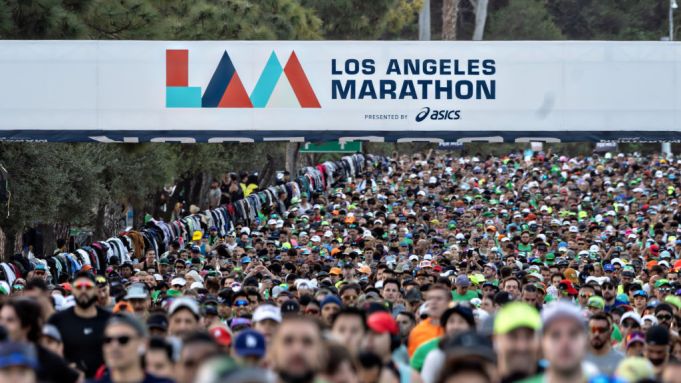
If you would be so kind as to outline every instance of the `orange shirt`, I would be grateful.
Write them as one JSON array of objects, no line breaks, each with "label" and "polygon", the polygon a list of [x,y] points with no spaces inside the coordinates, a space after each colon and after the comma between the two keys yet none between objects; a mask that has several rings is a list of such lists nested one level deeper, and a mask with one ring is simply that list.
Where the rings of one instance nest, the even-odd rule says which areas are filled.
[{"label": "orange shirt", "polygon": [[408,339],[408,347],[407,349],[410,359],[418,347],[422,344],[434,338],[444,335],[444,328],[438,325],[433,324],[431,319],[427,319],[422,321],[411,330]]}]

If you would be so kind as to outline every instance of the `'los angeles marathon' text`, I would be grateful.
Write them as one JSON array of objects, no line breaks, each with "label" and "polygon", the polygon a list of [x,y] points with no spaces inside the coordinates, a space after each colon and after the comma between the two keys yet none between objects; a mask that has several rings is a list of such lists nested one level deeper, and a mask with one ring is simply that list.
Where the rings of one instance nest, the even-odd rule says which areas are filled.
[{"label": "'los angeles marathon' text", "polygon": [[[487,78],[477,79],[415,79],[411,78],[401,79],[393,79],[398,76],[493,76],[496,72],[495,61],[491,59],[472,59],[468,60],[434,59],[390,59],[385,74],[393,78],[387,79],[332,79],[332,99],[419,99],[423,100],[432,99],[457,99],[461,100],[472,99],[496,99],[496,80]],[[374,59],[348,59],[343,62],[332,59],[331,74],[335,76],[370,76],[376,74],[376,65]]]}]

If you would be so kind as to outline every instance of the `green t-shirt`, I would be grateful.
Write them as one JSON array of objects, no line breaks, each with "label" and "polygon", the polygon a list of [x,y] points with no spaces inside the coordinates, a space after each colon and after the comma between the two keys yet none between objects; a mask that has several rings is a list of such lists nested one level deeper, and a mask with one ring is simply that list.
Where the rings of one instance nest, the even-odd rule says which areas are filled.
[{"label": "green t-shirt", "polygon": [[472,290],[468,290],[465,294],[461,295],[462,294],[458,294],[456,290],[452,290],[452,297],[453,301],[457,302],[462,301],[469,301],[474,298],[478,298],[479,297],[476,291]]},{"label": "green t-shirt", "polygon": [[437,337],[426,342],[420,345],[415,351],[410,361],[410,366],[420,373],[427,356],[431,351],[438,348],[441,337]]}]

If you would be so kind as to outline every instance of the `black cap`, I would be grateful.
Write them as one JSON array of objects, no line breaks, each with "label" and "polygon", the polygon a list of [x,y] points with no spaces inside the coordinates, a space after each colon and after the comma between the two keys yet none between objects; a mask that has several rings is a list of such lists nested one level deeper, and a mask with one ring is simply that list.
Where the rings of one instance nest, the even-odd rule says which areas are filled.
[{"label": "black cap", "polygon": [[653,325],[646,333],[646,344],[653,345],[664,345],[666,346],[670,344],[670,335],[669,330],[662,326],[658,325]]},{"label": "black cap", "polygon": [[475,328],[475,318],[472,310],[468,307],[459,304],[453,307],[448,309],[442,314],[440,322],[443,327],[445,326],[448,320],[452,315],[456,314],[462,317],[468,324],[471,328]]},{"label": "black cap", "polygon": [[286,301],[281,305],[281,310],[282,314],[296,314],[300,312],[300,306],[298,302],[294,300],[290,299]]},{"label": "black cap", "polygon": [[474,331],[465,331],[451,338],[446,337],[441,347],[445,352],[447,356],[454,356],[479,357],[491,363],[496,363],[496,356],[491,342],[489,338],[477,333]]},{"label": "black cap", "polygon": [[499,291],[501,292],[496,293],[494,297],[494,303],[500,306],[502,306],[507,303],[511,302],[513,299],[512,295],[510,293],[503,291]]},{"label": "black cap", "polygon": [[148,329],[159,329],[163,331],[166,331],[168,326],[168,321],[165,315],[161,314],[153,314],[148,317],[146,324]]}]

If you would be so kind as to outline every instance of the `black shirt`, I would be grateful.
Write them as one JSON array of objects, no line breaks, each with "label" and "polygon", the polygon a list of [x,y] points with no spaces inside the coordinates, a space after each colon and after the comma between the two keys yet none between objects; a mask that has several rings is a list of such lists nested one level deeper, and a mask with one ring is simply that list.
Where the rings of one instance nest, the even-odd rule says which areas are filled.
[{"label": "black shirt", "polygon": [[39,345],[37,345],[36,349],[39,363],[39,367],[37,371],[37,377],[39,382],[69,383],[73,383],[77,381],[79,377],[79,373],[68,366],[65,360],[58,355]]},{"label": "black shirt", "polygon": [[103,363],[103,353],[102,348],[105,326],[111,315],[109,311],[102,309],[98,307],[96,317],[90,318],[81,318],[75,314],[75,308],[72,308],[53,314],[50,318],[48,322],[54,325],[59,329],[64,345],[64,357],[70,363],[75,363],[78,368],[84,372],[86,378],[92,378]]}]

